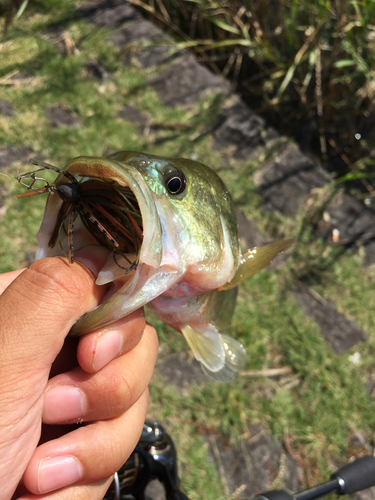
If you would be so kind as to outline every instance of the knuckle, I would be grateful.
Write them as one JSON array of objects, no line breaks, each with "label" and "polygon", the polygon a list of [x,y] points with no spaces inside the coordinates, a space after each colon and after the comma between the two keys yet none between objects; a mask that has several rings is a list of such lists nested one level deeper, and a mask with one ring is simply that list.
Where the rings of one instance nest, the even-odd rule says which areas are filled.
[{"label": "knuckle", "polygon": [[135,393],[134,386],[135,386],[133,378],[129,373],[125,374],[118,373],[114,378],[111,384],[112,391],[110,398],[113,405],[113,401],[116,407],[115,412],[119,415],[124,413],[131,407],[134,402]]},{"label": "knuckle", "polygon": [[65,260],[58,258],[47,258],[36,262],[29,267],[24,277],[30,281],[34,287],[38,290],[39,296],[46,297],[47,300],[60,303],[68,300],[79,301],[84,300],[87,286],[87,280],[85,284],[85,277],[79,272],[73,272],[71,267]]}]

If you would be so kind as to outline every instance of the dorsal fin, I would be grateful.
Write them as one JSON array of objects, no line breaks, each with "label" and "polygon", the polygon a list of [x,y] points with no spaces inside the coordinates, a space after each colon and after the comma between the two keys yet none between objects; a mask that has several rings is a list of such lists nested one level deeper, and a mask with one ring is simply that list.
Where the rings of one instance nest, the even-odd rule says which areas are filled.
[{"label": "dorsal fin", "polygon": [[280,253],[287,249],[294,243],[294,239],[288,239],[282,240],[260,247],[257,247],[250,249],[242,256],[241,261],[235,274],[232,280],[218,288],[219,291],[231,289],[242,283],[264,268]]}]

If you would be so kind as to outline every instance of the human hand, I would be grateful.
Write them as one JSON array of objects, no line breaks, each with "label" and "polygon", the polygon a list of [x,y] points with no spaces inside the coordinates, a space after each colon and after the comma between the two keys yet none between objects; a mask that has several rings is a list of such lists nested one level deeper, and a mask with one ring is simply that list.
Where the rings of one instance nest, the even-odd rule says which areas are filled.
[{"label": "human hand", "polygon": [[[39,500],[101,499],[109,486],[112,474],[121,467],[133,450],[139,438],[147,411],[148,395],[147,388],[156,358],[158,342],[154,329],[145,323],[143,311],[139,310],[108,327],[88,334],[78,340],[66,336],[77,319],[99,303],[107,288],[95,285],[96,272],[106,259],[106,250],[95,245],[87,262],[87,254],[76,252],[77,259],[90,267],[91,271],[79,262],[71,265],[63,258],[42,259],[26,269],[0,275],[0,453],[0,499]],[[77,422],[86,424],[78,427]]]}]

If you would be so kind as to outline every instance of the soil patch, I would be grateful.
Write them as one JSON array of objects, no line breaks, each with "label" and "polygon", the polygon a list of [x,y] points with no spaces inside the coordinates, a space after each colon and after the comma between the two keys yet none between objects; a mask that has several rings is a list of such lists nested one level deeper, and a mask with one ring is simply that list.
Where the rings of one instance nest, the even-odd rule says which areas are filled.
[{"label": "soil patch", "polygon": [[15,112],[13,109],[13,108],[8,102],[2,101],[0,99],[0,115],[6,116],[10,116],[14,114]]},{"label": "soil patch", "polygon": [[0,150],[0,170],[5,168],[15,162],[27,162],[32,155],[32,150],[26,146],[23,146],[18,148],[10,146],[4,150]]},{"label": "soil patch", "polygon": [[225,487],[227,496],[237,491],[238,496],[236,498],[245,500],[269,489],[276,478],[283,479],[284,487],[292,491],[297,491],[299,486],[297,478],[297,467],[294,460],[286,454],[281,445],[273,440],[271,435],[258,425],[250,426],[249,433],[250,437],[244,440],[235,448],[229,446],[228,439],[224,436],[209,436],[207,439],[209,443],[209,456],[211,461],[215,463]]},{"label": "soil patch", "polygon": [[203,383],[208,381],[208,377],[203,372],[199,362],[195,359],[189,358],[186,353],[179,353],[165,356],[157,363],[157,368],[166,383],[172,385],[181,390],[193,383]]},{"label": "soil patch", "polygon": [[58,106],[51,106],[46,109],[46,114],[50,122],[52,128],[58,128],[62,126],[69,127],[69,128],[81,125],[82,123],[81,119],[76,116],[72,113]]}]

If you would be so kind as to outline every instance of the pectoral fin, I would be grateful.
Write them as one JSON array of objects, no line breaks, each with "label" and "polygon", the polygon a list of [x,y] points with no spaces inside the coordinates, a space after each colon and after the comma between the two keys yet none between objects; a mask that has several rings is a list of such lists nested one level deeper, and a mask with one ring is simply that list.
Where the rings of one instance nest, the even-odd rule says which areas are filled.
[{"label": "pectoral fin", "polygon": [[231,289],[242,283],[264,268],[280,253],[290,247],[293,243],[295,239],[288,239],[279,241],[260,247],[256,247],[247,251],[242,257],[238,268],[235,275],[231,281],[218,288],[219,291]]},{"label": "pectoral fin", "polygon": [[228,335],[220,334],[213,325],[208,324],[204,326],[192,327],[188,325],[182,328],[183,333],[197,360],[201,362],[204,372],[216,381],[224,383],[229,382],[235,378],[245,365],[246,359],[246,351],[240,343]]}]

